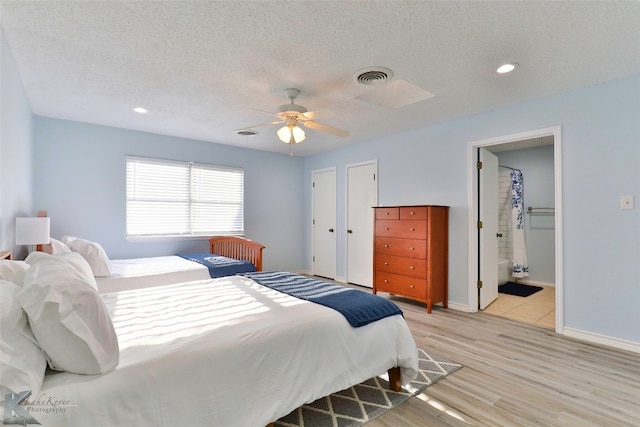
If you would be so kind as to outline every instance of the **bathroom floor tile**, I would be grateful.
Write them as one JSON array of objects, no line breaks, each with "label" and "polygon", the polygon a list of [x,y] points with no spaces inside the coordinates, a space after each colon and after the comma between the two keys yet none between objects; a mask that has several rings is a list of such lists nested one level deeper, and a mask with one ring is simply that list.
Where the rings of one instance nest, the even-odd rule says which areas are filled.
[{"label": "bathroom floor tile", "polygon": [[521,297],[505,294],[498,294],[498,298],[487,307],[484,312],[508,318],[549,328],[555,328],[555,287],[549,286],[543,286],[543,289],[527,297]]}]

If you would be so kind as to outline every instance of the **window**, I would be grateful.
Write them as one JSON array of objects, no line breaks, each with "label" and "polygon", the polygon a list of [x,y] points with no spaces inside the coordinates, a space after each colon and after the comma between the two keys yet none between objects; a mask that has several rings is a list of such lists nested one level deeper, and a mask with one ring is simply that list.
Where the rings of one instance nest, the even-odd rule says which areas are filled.
[{"label": "window", "polygon": [[236,168],[126,156],[126,231],[127,237],[222,235],[244,235],[244,169]]}]

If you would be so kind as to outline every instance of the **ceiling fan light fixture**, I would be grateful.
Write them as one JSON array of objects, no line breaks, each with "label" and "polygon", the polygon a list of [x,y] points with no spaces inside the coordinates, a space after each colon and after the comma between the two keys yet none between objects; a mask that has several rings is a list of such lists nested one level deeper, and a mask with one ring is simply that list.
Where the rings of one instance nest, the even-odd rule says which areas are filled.
[{"label": "ceiling fan light fixture", "polygon": [[299,143],[303,141],[306,137],[304,130],[297,126],[293,125],[285,125],[277,131],[278,138],[283,142],[287,143],[291,143],[291,136],[293,131],[293,139],[295,143]]}]

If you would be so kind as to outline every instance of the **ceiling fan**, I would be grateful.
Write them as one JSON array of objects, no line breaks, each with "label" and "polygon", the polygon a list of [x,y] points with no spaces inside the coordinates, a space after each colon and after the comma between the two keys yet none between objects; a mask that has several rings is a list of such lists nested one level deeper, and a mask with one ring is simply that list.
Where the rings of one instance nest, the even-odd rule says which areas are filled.
[{"label": "ceiling fan", "polygon": [[285,104],[280,106],[277,113],[252,109],[252,110],[276,116],[278,120],[273,121],[250,126],[235,130],[236,133],[255,127],[278,124],[283,124],[285,125],[276,132],[281,141],[291,144],[302,142],[305,138],[305,132],[297,125],[301,124],[308,128],[328,133],[342,137],[347,137],[350,132],[315,121],[318,117],[328,117],[335,114],[329,110],[309,111],[303,106],[293,103],[300,93],[299,89],[289,88],[283,92],[290,100],[290,104]]}]

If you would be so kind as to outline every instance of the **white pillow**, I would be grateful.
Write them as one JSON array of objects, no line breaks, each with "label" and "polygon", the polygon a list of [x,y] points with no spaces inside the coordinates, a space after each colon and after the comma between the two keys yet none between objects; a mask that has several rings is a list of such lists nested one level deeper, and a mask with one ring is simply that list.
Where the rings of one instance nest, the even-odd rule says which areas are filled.
[{"label": "white pillow", "polygon": [[66,244],[59,240],[50,237],[50,241],[49,244],[51,247],[51,252],[49,252],[53,255],[57,255],[71,252],[71,250]]},{"label": "white pillow", "polygon": [[[81,273],[86,283],[95,289],[98,290],[96,281],[93,275],[91,268],[82,255],[69,251],[70,252],[58,255],[52,255],[59,259],[62,259],[69,263]],[[53,256],[43,252],[31,252],[24,261],[28,265],[34,264],[40,260],[45,259],[49,259]]]},{"label": "white pillow", "polygon": [[76,239],[76,238],[77,237],[73,236],[66,235],[61,238],[61,242],[67,246],[70,247],[71,240],[72,241]]},{"label": "white pillow", "polygon": [[31,391],[33,395],[37,395],[42,385],[46,367],[46,360],[42,351],[38,346],[28,324],[27,317],[15,297],[21,288],[15,284],[8,281],[0,280],[0,343],[0,390],[2,399],[8,393],[18,393],[24,391]]},{"label": "white pillow", "polygon": [[106,253],[99,243],[79,238],[75,238],[68,243],[69,248],[74,252],[81,254],[89,264],[95,277],[107,277],[111,275],[111,271],[109,259]]},{"label": "white pillow", "polygon": [[17,285],[22,286],[23,281],[25,273],[29,267],[27,263],[23,261],[5,260],[0,260],[0,280],[5,280],[13,283]]},{"label": "white pillow", "polygon": [[116,334],[109,314],[102,298],[92,286],[90,280],[94,280],[91,274],[76,267],[78,254],[68,254],[57,256],[43,254],[30,260],[31,266],[26,273],[22,290],[18,293],[17,298],[28,316],[32,331],[40,347],[44,352],[51,368],[81,374],[104,374],[114,369],[119,364],[119,348]]}]

